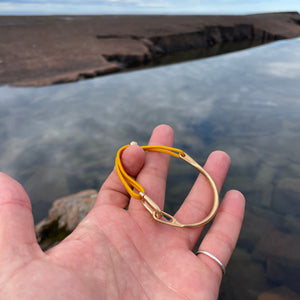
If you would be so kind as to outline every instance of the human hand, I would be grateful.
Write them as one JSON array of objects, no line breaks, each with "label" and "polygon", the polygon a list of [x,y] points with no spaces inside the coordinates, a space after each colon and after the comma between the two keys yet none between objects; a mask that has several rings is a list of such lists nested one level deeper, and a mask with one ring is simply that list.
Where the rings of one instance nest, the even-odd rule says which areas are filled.
[{"label": "human hand", "polygon": [[[217,299],[223,271],[215,261],[203,254],[196,256],[192,251],[204,228],[178,228],[155,222],[138,200],[130,198],[114,170],[103,185],[98,195],[95,205],[88,215],[66,239],[56,246],[44,253],[36,243],[30,200],[21,186],[14,180],[1,172],[0,177],[0,299],[169,299]],[[241,227],[244,211],[244,197],[237,191],[230,191],[225,196],[211,227],[201,243],[200,248],[213,254],[226,266],[236,244]],[[142,184],[150,197],[162,208],[164,203],[164,198],[169,161],[169,155],[158,153],[145,153],[139,146],[129,146],[122,155],[122,162],[127,172]],[[212,203],[212,192],[204,177],[201,174],[181,207],[175,215],[176,219],[184,223],[192,223],[203,219],[209,211]],[[211,176],[220,190],[230,164],[230,159],[225,153],[219,151],[211,153],[204,167]],[[149,143],[169,146],[173,146],[173,130],[164,124],[154,130]]]}]

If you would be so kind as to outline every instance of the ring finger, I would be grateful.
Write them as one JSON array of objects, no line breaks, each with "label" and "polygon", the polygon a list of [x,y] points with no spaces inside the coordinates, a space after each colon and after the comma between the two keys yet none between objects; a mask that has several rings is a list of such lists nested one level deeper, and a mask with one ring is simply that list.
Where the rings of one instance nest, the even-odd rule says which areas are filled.
[{"label": "ring finger", "polygon": [[[219,260],[225,267],[229,260],[235,247],[240,231],[244,215],[245,201],[244,196],[239,192],[234,190],[229,192],[226,194],[215,219],[212,225],[203,240],[199,248],[199,250],[207,252]],[[217,262],[212,258],[205,254],[199,254],[198,257],[214,272],[221,274],[220,270],[222,271]]]}]

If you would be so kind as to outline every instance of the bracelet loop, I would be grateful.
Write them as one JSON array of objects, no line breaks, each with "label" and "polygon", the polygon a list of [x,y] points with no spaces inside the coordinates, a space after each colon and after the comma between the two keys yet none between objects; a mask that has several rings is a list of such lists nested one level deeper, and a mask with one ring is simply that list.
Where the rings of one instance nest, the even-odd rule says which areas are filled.
[{"label": "bracelet loop", "polygon": [[144,187],[126,173],[122,164],[121,160],[121,156],[124,150],[128,147],[133,144],[138,144],[135,142],[131,142],[133,143],[121,147],[117,153],[115,163],[117,173],[120,179],[130,196],[141,201],[144,206],[156,221],[169,225],[179,227],[190,227],[188,228],[196,227],[207,224],[215,215],[217,211],[219,204],[219,198],[218,191],[214,182],[210,175],[192,158],[180,149],[164,146],[157,145],[139,146],[145,151],[152,151],[165,153],[175,157],[183,160],[188,163],[194,167],[201,173],[205,176],[209,183],[213,191],[213,195],[214,199],[212,208],[208,215],[204,219],[199,222],[190,224],[184,224],[179,222],[171,215],[161,210],[157,204],[148,196],[145,193]]}]

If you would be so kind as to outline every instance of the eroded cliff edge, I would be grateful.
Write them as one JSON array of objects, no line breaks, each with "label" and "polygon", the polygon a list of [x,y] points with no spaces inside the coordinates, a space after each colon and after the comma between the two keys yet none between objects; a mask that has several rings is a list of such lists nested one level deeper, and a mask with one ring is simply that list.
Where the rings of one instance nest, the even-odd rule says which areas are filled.
[{"label": "eroded cliff edge", "polygon": [[[242,48],[282,39],[292,38],[300,36],[300,15],[294,11],[289,13],[274,13],[238,16],[223,15],[215,16],[165,16],[151,15],[143,16],[139,15],[131,16],[126,15],[104,16],[0,16],[0,85],[6,84],[18,86],[41,86],[74,81],[126,70],[132,68],[148,66],[159,63],[162,58],[188,51],[205,51],[210,48],[217,55],[220,47],[230,43],[243,44]],[[193,54],[182,56],[176,60],[187,60],[199,56],[198,52]]]}]

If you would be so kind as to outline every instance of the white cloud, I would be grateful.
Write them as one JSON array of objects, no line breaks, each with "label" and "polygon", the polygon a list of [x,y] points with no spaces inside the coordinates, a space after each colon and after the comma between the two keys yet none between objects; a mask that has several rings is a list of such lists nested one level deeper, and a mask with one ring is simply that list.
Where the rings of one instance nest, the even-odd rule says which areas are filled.
[{"label": "white cloud", "polygon": [[189,0],[185,1],[177,0],[169,0],[165,1],[157,0],[89,0],[85,1],[75,0],[47,0],[22,0],[14,0],[8,1],[0,2],[0,15],[9,14],[105,14],[109,13],[126,14],[136,14],[140,13],[145,14],[157,13],[162,14],[168,13],[183,14],[231,14],[279,11],[300,11],[300,4],[299,0],[293,0],[287,1],[275,0],[271,2],[266,0],[261,1],[251,0],[246,1],[230,0],[219,0],[211,1],[205,0],[201,1],[195,0]]},{"label": "white cloud", "polygon": [[277,77],[291,79],[300,77],[300,62],[272,62],[268,64],[267,64],[265,68],[265,70],[267,73]]}]

